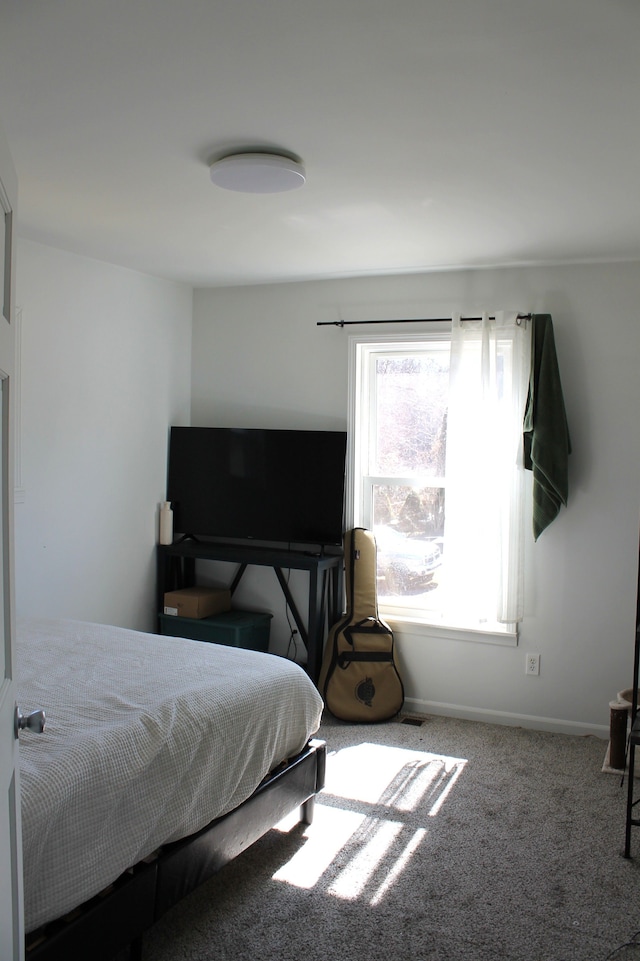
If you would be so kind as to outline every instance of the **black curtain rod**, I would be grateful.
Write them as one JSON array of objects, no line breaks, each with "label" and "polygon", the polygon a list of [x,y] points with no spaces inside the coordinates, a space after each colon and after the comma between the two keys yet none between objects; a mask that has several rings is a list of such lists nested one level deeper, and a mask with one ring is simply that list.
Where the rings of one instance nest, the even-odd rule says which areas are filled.
[{"label": "black curtain rod", "polygon": [[[411,319],[381,320],[355,321],[349,321],[317,322],[317,326],[333,326],[342,327],[354,325],[416,323],[452,323],[452,317],[447,318],[433,318]],[[533,314],[530,313],[526,314],[518,314],[516,319],[525,321],[533,319]],[[461,322],[481,321],[483,317],[461,317]],[[494,320],[495,316],[490,316],[489,319]]]}]

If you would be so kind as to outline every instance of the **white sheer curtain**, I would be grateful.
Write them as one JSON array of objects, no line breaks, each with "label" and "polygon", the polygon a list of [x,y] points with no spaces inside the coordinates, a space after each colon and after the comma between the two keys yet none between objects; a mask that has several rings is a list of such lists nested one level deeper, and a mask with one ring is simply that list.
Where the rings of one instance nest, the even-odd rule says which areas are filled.
[{"label": "white sheer curtain", "polygon": [[460,321],[459,315],[453,318],[451,350],[446,472],[445,559],[446,573],[445,596],[446,620],[489,631],[494,624],[516,625],[523,615],[524,497],[525,479],[522,454],[523,419],[528,387],[530,360],[530,333],[525,322],[517,322],[517,314],[498,313],[491,320],[486,312],[480,321]]}]

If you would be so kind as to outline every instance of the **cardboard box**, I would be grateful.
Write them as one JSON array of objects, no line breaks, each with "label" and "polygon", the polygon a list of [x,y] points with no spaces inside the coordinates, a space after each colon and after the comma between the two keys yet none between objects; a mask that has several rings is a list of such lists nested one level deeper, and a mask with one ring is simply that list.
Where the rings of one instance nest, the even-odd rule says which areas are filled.
[{"label": "cardboard box", "polygon": [[168,615],[199,619],[230,610],[231,606],[231,594],[229,589],[202,587],[195,586],[165,593],[164,598],[164,607],[163,614]]}]

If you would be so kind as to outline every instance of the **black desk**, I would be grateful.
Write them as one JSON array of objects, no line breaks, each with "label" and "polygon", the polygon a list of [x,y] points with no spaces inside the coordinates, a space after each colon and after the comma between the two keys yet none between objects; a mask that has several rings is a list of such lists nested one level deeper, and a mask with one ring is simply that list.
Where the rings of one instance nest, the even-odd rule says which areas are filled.
[{"label": "black desk", "polygon": [[[329,628],[342,614],[342,580],[343,556],[342,552],[318,554],[274,548],[188,540],[170,545],[157,545],[157,613],[163,611],[164,592],[196,585],[196,560],[211,560],[235,563],[238,567],[230,587],[232,595],[248,566],[260,566],[273,568],[307,651],[307,672],[315,683],[318,679],[322,661],[325,623]],[[308,620],[306,626],[291,594],[284,572],[291,569],[307,571],[309,576]]]}]

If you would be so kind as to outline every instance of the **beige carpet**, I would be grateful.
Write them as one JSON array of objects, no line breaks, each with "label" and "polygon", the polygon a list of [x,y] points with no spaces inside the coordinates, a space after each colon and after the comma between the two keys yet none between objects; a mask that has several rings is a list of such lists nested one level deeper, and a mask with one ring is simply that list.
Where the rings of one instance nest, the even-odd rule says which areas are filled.
[{"label": "beige carpet", "polygon": [[640,929],[640,828],[635,830],[632,860],[623,859],[625,792],[618,777],[602,772],[604,741],[429,716],[418,726],[397,721],[373,726],[352,726],[327,717],[320,732],[329,749],[327,785],[317,804],[315,822],[304,831],[299,825],[274,830],[174,910],[145,936],[144,961],[357,961],[602,961],[635,956],[634,934]]}]

